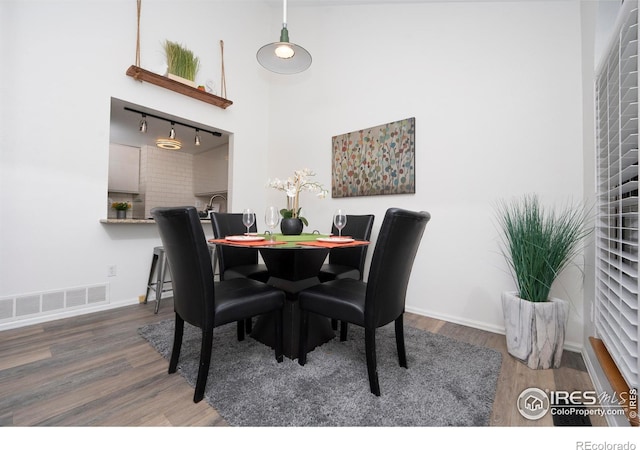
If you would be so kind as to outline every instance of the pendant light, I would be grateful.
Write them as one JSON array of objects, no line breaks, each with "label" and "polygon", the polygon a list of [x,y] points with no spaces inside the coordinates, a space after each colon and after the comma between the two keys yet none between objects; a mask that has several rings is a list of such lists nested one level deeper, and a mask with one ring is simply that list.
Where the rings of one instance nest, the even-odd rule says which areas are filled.
[{"label": "pendant light", "polygon": [[280,41],[265,45],[258,50],[257,55],[258,62],[265,68],[270,71],[281,74],[293,74],[301,72],[307,69],[311,64],[312,59],[310,54],[302,47],[289,42],[286,13],[287,9],[287,1],[283,0],[283,26],[281,32]]}]

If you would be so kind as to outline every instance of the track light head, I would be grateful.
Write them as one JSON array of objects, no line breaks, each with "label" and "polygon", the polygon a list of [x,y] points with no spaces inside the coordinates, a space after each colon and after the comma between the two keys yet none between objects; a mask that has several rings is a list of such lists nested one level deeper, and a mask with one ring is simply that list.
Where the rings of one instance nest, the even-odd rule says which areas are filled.
[{"label": "track light head", "polygon": [[145,133],[147,132],[147,128],[146,115],[144,114],[142,114],[142,118],[140,121],[139,126],[139,130],[141,133]]}]

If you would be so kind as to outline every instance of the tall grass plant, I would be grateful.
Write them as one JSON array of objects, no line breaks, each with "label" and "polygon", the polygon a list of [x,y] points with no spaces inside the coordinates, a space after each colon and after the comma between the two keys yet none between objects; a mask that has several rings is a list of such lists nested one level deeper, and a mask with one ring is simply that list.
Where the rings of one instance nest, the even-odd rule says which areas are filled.
[{"label": "tall grass plant", "polygon": [[538,196],[530,194],[517,199],[500,203],[498,207],[498,220],[503,236],[503,253],[516,281],[519,298],[533,302],[548,302],[552,284],[563,270],[568,266],[581,251],[583,240],[593,231],[585,225],[587,216],[585,209],[575,205],[569,205],[557,211],[548,209],[541,205]]}]

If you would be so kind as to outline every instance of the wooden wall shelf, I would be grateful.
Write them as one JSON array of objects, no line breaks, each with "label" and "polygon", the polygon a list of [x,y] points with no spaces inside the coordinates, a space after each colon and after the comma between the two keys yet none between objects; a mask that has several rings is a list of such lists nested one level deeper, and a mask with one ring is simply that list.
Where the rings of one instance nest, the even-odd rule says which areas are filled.
[{"label": "wooden wall shelf", "polygon": [[145,81],[150,83],[173,91],[193,98],[219,107],[225,109],[234,103],[226,99],[209,93],[157,74],[146,70],[132,64],[127,70],[125,74],[139,81]]}]

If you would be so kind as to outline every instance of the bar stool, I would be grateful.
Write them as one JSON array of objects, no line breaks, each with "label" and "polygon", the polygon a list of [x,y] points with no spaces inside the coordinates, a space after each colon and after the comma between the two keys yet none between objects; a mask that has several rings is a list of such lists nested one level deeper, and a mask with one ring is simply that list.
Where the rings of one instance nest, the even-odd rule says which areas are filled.
[{"label": "bar stool", "polygon": [[[157,247],[154,247],[152,260],[144,303],[146,304],[148,299],[150,290],[154,290],[156,295],[155,315],[158,313],[161,298],[163,292],[172,291],[171,280],[167,280],[165,279],[168,269],[168,263],[167,265],[165,250],[161,245]],[[156,278],[155,282],[153,281],[154,277],[154,272],[155,270]],[[165,288],[166,283],[170,285],[168,288]]]}]

